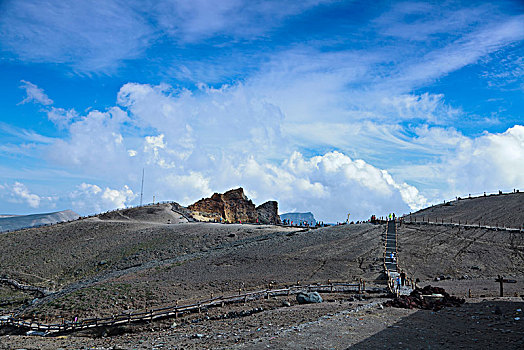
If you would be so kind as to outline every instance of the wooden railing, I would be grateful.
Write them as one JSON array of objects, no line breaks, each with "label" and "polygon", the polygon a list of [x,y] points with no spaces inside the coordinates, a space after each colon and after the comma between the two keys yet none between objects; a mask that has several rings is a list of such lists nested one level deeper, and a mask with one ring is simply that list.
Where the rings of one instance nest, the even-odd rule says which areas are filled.
[{"label": "wooden railing", "polygon": [[214,307],[222,307],[227,304],[238,303],[242,303],[263,298],[267,299],[274,296],[279,296],[295,294],[305,291],[315,291],[321,293],[348,292],[363,292],[365,288],[365,282],[361,279],[356,283],[332,282],[325,284],[316,284],[304,286],[296,285],[290,287],[275,289],[266,289],[237,295],[216,297],[208,299],[187,305],[176,305],[134,313],[125,313],[103,318],[91,318],[75,321],[77,322],[64,322],[61,324],[45,324],[30,320],[21,319],[9,316],[0,316],[0,326],[10,326],[43,332],[50,334],[69,332],[85,329],[100,327],[105,327],[138,322],[148,321],[166,318],[175,318],[192,313],[201,312],[206,309]]}]

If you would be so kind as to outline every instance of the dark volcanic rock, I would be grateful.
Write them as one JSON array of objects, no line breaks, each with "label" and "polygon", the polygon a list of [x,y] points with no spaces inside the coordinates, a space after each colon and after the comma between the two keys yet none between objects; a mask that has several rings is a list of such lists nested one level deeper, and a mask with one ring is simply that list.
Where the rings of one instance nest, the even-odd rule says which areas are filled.
[{"label": "dark volcanic rock", "polygon": [[461,306],[466,300],[449,295],[443,288],[428,286],[421,289],[419,287],[412,291],[409,296],[403,295],[387,302],[383,305],[411,309],[415,308],[431,310],[437,311],[447,306],[455,306],[453,307]]},{"label": "dark volcanic rock", "polygon": [[256,208],[256,210],[259,222],[263,224],[280,224],[281,222],[280,218],[278,214],[278,203],[275,201],[269,201],[262,204]]}]

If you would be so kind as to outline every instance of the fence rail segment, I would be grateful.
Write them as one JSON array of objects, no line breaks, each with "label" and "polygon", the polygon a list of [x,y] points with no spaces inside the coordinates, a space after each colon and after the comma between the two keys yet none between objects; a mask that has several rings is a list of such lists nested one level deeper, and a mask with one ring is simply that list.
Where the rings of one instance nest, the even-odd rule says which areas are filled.
[{"label": "fence rail segment", "polygon": [[4,284],[9,285],[15,288],[16,289],[29,292],[34,292],[39,294],[42,296],[46,296],[51,294],[54,293],[44,288],[28,285],[23,284],[13,279],[9,278],[0,278],[0,284]]},{"label": "fence rail segment", "polygon": [[15,318],[11,316],[0,316],[0,326],[12,326],[32,330],[40,331],[50,334],[69,332],[85,329],[110,326],[182,316],[186,314],[198,312],[214,307],[220,307],[226,304],[239,303],[277,296],[296,294],[305,291],[314,291],[322,293],[343,292],[360,292],[364,291],[365,283],[362,279],[357,283],[336,282],[325,284],[316,284],[303,286],[297,285],[285,288],[259,290],[238,295],[224,296],[206,299],[192,304],[178,306],[178,305],[143,311],[144,312],[118,314],[111,317],[82,319],[75,322],[65,321],[61,324],[47,324]]},{"label": "fence rail segment", "polygon": [[[496,223],[495,225],[487,225],[485,221],[483,226],[481,221],[477,222],[473,220],[456,220],[454,223],[453,220],[448,221],[444,221],[444,219],[436,217],[433,217],[433,221],[430,217],[424,217],[420,220],[416,220],[416,218],[412,218],[408,215],[402,219],[402,224],[419,225],[431,225],[453,227],[475,228],[479,228],[498,231],[519,232],[524,232],[524,225],[520,228],[514,227],[500,226]],[[409,217],[409,221],[405,219]]]}]

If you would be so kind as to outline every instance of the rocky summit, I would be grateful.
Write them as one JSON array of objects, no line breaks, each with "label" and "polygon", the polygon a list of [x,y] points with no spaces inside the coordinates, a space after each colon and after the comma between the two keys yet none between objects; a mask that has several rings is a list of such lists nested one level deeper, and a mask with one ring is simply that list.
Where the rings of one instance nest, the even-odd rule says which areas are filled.
[{"label": "rocky summit", "polygon": [[230,190],[222,194],[218,193],[214,193],[210,198],[204,198],[191,205],[188,206],[194,217],[202,221],[225,221],[235,223],[239,222],[246,223],[280,224],[280,220],[278,213],[278,203],[275,201],[270,201],[256,207],[250,199],[244,194],[244,191],[242,187],[236,189]]}]

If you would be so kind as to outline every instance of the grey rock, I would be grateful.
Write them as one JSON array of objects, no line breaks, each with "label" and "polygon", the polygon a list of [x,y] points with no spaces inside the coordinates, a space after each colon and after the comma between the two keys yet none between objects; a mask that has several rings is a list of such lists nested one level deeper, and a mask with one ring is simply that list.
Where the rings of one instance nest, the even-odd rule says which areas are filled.
[{"label": "grey rock", "polygon": [[38,331],[31,330],[31,331],[26,332],[26,335],[31,336],[46,336],[47,334],[46,332]]},{"label": "grey rock", "polygon": [[283,301],[282,304],[282,306],[289,307],[291,306],[290,302],[288,301]]},{"label": "grey rock", "polygon": [[322,298],[318,292],[311,292],[307,293],[301,292],[297,294],[296,299],[299,304],[318,303],[324,302]]}]

